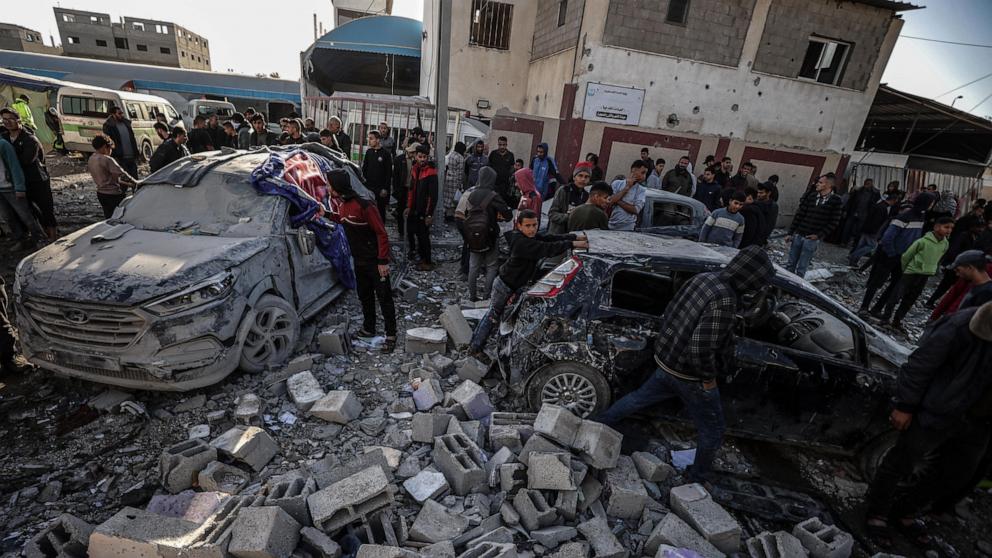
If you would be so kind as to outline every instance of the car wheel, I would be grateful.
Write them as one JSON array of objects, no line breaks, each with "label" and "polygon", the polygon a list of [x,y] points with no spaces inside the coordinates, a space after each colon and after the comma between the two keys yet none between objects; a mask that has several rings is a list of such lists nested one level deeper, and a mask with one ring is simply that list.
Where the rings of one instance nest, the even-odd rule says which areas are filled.
[{"label": "car wheel", "polygon": [[143,140],[141,146],[141,154],[143,158],[145,163],[149,163],[153,153],[152,144],[147,140]]},{"label": "car wheel", "polygon": [[872,440],[864,447],[859,456],[859,463],[862,475],[867,482],[871,482],[875,475],[881,463],[894,446],[898,438],[899,433],[895,431],[891,431],[879,435]]},{"label": "car wheel", "polygon": [[545,403],[559,405],[567,408],[580,417],[586,417],[605,410],[611,402],[611,393],[608,381],[598,370],[584,364],[573,362],[557,362],[540,369],[529,382],[527,391],[529,406],[536,412]]},{"label": "car wheel", "polygon": [[247,327],[247,332],[241,349],[240,368],[246,371],[254,373],[260,372],[269,366],[284,362],[291,354],[299,338],[300,326],[300,318],[295,308],[281,297],[270,294],[262,296],[246,319],[251,320]]}]

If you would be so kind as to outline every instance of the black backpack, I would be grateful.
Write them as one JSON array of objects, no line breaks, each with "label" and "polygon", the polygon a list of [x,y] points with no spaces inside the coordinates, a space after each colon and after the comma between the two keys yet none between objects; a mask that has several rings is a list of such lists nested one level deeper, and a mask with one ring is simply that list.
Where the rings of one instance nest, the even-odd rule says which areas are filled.
[{"label": "black backpack", "polygon": [[470,207],[467,211],[463,227],[466,242],[470,250],[474,252],[485,252],[492,248],[490,241],[491,228],[488,210],[489,206],[496,196],[495,192],[490,191],[477,206]]}]

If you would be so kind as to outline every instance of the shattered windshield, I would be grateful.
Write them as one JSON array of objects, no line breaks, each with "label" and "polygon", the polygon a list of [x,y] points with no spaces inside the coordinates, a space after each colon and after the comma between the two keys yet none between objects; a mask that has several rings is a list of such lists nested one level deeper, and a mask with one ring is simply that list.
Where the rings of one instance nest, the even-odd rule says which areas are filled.
[{"label": "shattered windshield", "polygon": [[124,205],[123,214],[119,222],[130,224],[140,229],[188,235],[205,235],[229,237],[254,237],[272,234],[276,226],[284,220],[285,211],[284,202],[277,196],[261,196],[241,177],[216,173],[206,177],[195,187],[177,187],[172,185],[162,184],[144,186]]}]

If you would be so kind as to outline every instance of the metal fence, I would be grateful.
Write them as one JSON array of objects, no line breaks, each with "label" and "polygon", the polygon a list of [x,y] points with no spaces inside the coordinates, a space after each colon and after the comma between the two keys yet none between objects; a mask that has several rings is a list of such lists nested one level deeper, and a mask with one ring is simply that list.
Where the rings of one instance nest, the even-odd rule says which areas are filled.
[{"label": "metal fence", "polygon": [[936,184],[938,191],[951,190],[958,200],[958,216],[968,211],[975,200],[980,197],[983,185],[981,178],[969,177],[931,172],[922,170],[866,164],[854,165],[852,170],[850,184],[862,184],[865,179],[871,178],[879,189],[884,190],[887,184],[893,181],[898,181],[901,189],[910,194],[921,190],[930,184]]}]

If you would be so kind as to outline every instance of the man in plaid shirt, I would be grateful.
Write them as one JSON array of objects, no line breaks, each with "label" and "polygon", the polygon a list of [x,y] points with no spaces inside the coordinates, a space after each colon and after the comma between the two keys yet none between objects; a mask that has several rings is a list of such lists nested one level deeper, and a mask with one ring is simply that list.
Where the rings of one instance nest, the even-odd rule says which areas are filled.
[{"label": "man in plaid shirt", "polygon": [[765,251],[757,246],[749,246],[738,253],[723,270],[697,274],[684,284],[667,307],[656,343],[654,359],[658,367],[654,374],[640,387],[622,398],[593,420],[612,426],[618,425],[627,416],[667,400],[678,398],[682,401],[697,430],[697,447],[694,465],[687,471],[691,482],[706,482],[715,454],[721,445],[725,425],[716,376],[732,368],[735,316],[739,308],[741,295],[756,292],[770,281],[774,274],[774,268]]}]

